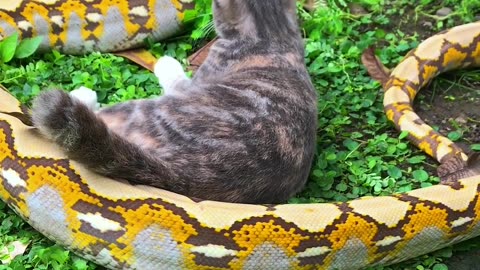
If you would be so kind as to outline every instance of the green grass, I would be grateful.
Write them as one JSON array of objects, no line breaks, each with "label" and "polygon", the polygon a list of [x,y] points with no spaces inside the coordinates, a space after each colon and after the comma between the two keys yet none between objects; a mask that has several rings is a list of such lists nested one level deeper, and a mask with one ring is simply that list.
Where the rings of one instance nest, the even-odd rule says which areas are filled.
[{"label": "green grass", "polygon": [[[480,4],[475,0],[444,1],[442,5],[451,7],[455,12],[443,19],[434,15],[441,1],[423,0],[414,5],[406,0],[393,1],[365,0],[358,2],[368,11],[368,15],[355,15],[348,12],[345,1],[326,1],[326,7],[318,9],[315,13],[299,12],[306,41],[306,61],[313,81],[319,94],[319,123],[317,153],[308,185],[302,193],[291,199],[289,203],[344,201],[368,195],[376,196],[406,191],[437,184],[439,180],[434,173],[437,163],[409,143],[403,134],[399,134],[387,120],[383,112],[382,95],[379,84],[372,81],[360,63],[360,56],[363,50],[373,44],[379,44],[379,55],[383,62],[391,67],[395,66],[408,51],[418,45],[421,39],[433,33],[474,19],[474,15],[480,11]],[[0,83],[8,88],[21,101],[28,104],[42,89],[57,88],[72,90],[82,85],[96,90],[102,103],[110,104],[132,99],[161,95],[156,78],[151,74],[122,58],[107,54],[94,53],[83,56],[62,55],[56,51],[26,58],[13,56],[14,60],[1,62]],[[16,241],[29,244],[24,254],[16,257],[9,265],[0,266],[0,270],[5,269],[98,269],[101,268],[80,258],[47,240],[24,222],[0,201],[0,250]],[[156,44],[149,42],[150,49],[157,55],[168,54],[186,62],[185,58],[212,37],[211,13],[206,0],[198,1],[198,10],[188,15],[190,26],[184,33],[174,39]],[[480,250],[480,239],[477,238],[394,266],[375,269],[447,269],[446,263],[455,251]],[[450,138],[468,143],[461,136],[465,130],[458,128],[460,134],[449,134]],[[475,71],[461,71],[473,80],[479,76]],[[432,23],[433,30],[421,25],[426,20]],[[480,146],[474,144],[473,149],[479,150]],[[7,60],[4,55],[0,54],[0,59]]]}]

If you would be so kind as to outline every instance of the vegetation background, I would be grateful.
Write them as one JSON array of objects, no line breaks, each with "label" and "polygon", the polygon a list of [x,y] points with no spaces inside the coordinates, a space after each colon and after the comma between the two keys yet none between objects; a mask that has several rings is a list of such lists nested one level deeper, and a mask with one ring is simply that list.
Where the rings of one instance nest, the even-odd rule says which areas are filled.
[{"label": "vegetation background", "polygon": [[[344,201],[367,195],[375,196],[407,191],[436,184],[440,181],[435,175],[436,162],[414,147],[405,139],[406,134],[398,133],[383,115],[382,92],[379,84],[370,79],[360,61],[362,50],[376,43],[378,56],[388,67],[394,67],[410,49],[414,48],[425,38],[450,27],[480,19],[480,2],[476,0],[359,0],[355,2],[340,0],[317,1],[317,8],[309,13],[299,2],[298,13],[305,39],[306,61],[310,74],[319,94],[319,123],[317,153],[307,187],[301,194],[291,199],[289,203]],[[0,83],[26,104],[43,89],[58,88],[69,90],[85,86],[96,90],[101,103],[106,105],[128,100],[155,96],[163,94],[153,74],[119,57],[109,54],[94,53],[82,56],[64,55],[55,51],[31,56],[39,41],[32,40],[16,45],[18,40],[11,38],[0,43]],[[470,151],[480,151],[480,97],[480,70],[468,70],[442,75],[421,93],[415,107],[430,124]],[[81,270],[102,268],[84,260],[43,237],[0,202],[0,260],[4,261],[0,269],[74,269]],[[146,42],[146,46],[156,55],[171,55],[187,65],[187,57],[207,43],[214,35],[210,5],[210,0],[196,0],[197,8],[186,16],[188,23],[181,35],[159,43]],[[397,265],[374,269],[477,269],[480,261],[480,237]],[[18,254],[13,260],[7,259]]]}]

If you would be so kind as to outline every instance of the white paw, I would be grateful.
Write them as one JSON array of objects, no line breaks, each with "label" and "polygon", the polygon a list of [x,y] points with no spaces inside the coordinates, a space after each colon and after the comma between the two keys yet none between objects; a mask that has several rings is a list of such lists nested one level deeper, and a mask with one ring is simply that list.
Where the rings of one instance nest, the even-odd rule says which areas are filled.
[{"label": "white paw", "polygon": [[154,70],[155,75],[159,80],[160,85],[163,87],[166,93],[174,90],[174,85],[178,82],[182,80],[188,79],[185,73],[181,64],[175,59],[169,56],[164,56],[159,59],[155,65]]},{"label": "white paw", "polygon": [[69,93],[71,97],[73,97],[80,101],[84,104],[90,109],[94,111],[98,109],[99,108],[99,104],[97,102],[97,93],[94,91],[86,87],[82,86],[79,88],[74,90]]}]

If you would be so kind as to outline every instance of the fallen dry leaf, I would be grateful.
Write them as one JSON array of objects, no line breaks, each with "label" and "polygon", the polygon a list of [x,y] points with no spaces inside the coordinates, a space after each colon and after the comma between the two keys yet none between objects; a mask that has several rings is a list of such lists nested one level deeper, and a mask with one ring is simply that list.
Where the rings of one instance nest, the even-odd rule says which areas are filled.
[{"label": "fallen dry leaf", "polygon": [[144,49],[133,49],[135,50],[130,50],[114,53],[116,55],[124,57],[145,68],[153,72],[155,63],[157,62],[157,58],[152,54],[148,51]]},{"label": "fallen dry leaf", "polygon": [[[33,125],[28,107],[22,104],[20,104],[20,107],[22,112],[12,112],[4,111],[0,109],[0,113],[6,114],[14,117],[18,119],[24,124],[28,126],[33,126]],[[2,85],[0,85],[0,90],[4,91],[8,93],[9,92],[7,88],[6,88]]]},{"label": "fallen dry leaf", "polygon": [[303,5],[304,8],[309,11],[312,12],[320,6],[326,6],[327,4],[325,0],[306,0],[304,4]]},{"label": "fallen dry leaf", "polygon": [[383,65],[380,60],[375,54],[374,49],[373,47],[370,47],[363,52],[361,59],[363,64],[371,77],[375,80],[381,83],[382,86],[385,87],[385,85],[389,78],[390,74],[390,70]]},{"label": "fallen dry leaf", "polygon": [[8,112],[0,111],[0,113],[6,114],[16,118],[21,121],[21,122],[27,126],[29,126],[33,127],[33,123],[30,114],[28,114],[17,112]]},{"label": "fallen dry leaf", "polygon": [[[145,68],[153,72],[154,68],[157,58],[148,51],[144,49],[136,49],[134,50],[130,50],[114,53],[116,55],[124,57]],[[188,58],[190,65],[186,68],[189,70],[195,72],[205,60],[208,54],[210,48],[217,39],[216,37],[215,39],[211,41]]]},{"label": "fallen dry leaf", "polygon": [[186,68],[190,71],[195,72],[205,60],[208,55],[211,46],[216,42],[218,38],[215,38],[189,57],[187,61],[191,64]]},{"label": "fallen dry leaf", "polygon": [[[2,249],[0,249],[0,257],[4,257],[6,254],[6,258],[1,260],[2,263],[6,265],[10,263],[15,257],[19,255],[23,255],[30,242],[29,242],[25,244],[19,241],[14,241],[7,245]],[[11,251],[8,250],[11,249]]]},{"label": "fallen dry leaf", "polygon": [[356,15],[367,15],[368,13],[363,6],[358,3],[352,3],[354,2],[350,3],[349,2],[348,7],[349,9],[351,14]]}]

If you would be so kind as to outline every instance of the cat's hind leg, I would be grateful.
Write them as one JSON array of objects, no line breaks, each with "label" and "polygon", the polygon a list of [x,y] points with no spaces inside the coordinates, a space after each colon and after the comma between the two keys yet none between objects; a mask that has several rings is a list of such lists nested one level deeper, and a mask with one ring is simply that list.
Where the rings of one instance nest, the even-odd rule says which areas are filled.
[{"label": "cat's hind leg", "polygon": [[158,159],[151,153],[128,141],[109,129],[105,123],[91,110],[82,102],[63,91],[55,90],[42,92],[34,100],[32,108],[32,118],[34,126],[39,129],[40,133],[60,146],[66,153],[69,158],[81,163],[97,173],[116,179],[123,179],[133,183],[145,184],[169,189],[176,192],[183,192],[184,183],[178,181],[174,174],[164,162]]},{"label": "cat's hind leg", "polygon": [[163,56],[156,63],[154,68],[154,72],[159,81],[160,84],[164,90],[166,95],[175,94],[175,91],[180,87],[178,86],[184,83],[189,82],[189,79],[185,73],[181,64],[175,59],[169,56]]},{"label": "cat's hind leg", "polygon": [[97,121],[95,114],[89,107],[94,99],[92,94],[83,89],[79,91],[75,91],[70,95],[66,92],[60,90],[46,91],[41,93],[34,99],[32,107],[32,118],[34,126],[37,127],[42,134],[49,139],[54,141],[68,151],[73,150],[80,147],[83,135],[94,138],[103,135],[108,132],[105,126],[100,120]]}]

